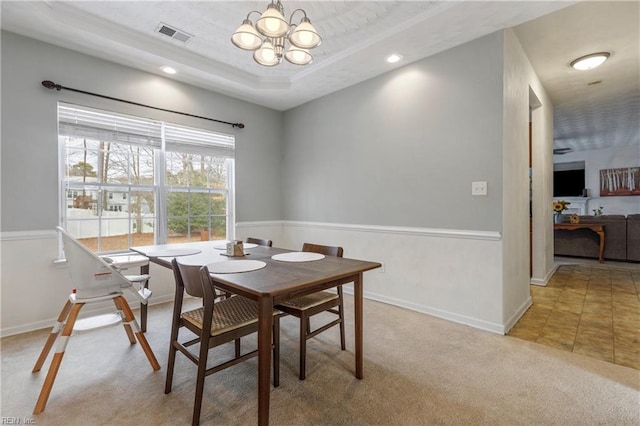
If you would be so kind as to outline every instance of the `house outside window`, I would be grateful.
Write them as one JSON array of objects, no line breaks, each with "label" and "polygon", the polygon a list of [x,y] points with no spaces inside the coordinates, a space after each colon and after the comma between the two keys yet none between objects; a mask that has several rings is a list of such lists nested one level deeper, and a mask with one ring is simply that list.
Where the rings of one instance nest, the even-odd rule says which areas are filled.
[{"label": "house outside window", "polygon": [[234,136],[69,104],[58,103],[61,180],[61,225],[93,251],[101,253],[124,251],[132,246],[199,241],[204,237],[208,239],[232,239],[234,218]]}]

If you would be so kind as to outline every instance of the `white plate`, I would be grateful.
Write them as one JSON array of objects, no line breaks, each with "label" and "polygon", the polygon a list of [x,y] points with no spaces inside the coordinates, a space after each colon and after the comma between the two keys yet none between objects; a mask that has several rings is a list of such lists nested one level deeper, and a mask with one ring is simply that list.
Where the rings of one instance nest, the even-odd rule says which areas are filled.
[{"label": "white plate", "polygon": [[303,262],[319,260],[325,257],[323,254],[312,252],[290,252],[288,253],[283,253],[271,256],[273,260],[288,262]]},{"label": "white plate", "polygon": [[233,273],[237,273],[253,271],[261,269],[265,267],[266,263],[262,261],[256,260],[231,260],[229,261],[219,262],[208,264],[207,267],[210,273],[220,274]]},{"label": "white plate", "polygon": [[[219,250],[226,250],[226,246],[228,242],[228,241],[224,242],[220,242],[214,243],[213,248]],[[251,249],[256,247],[259,245],[252,243],[243,243],[243,248],[246,249]]]},{"label": "white plate", "polygon": [[163,248],[159,249],[145,253],[146,256],[151,257],[171,257],[186,256],[200,253],[203,250],[192,248]]}]

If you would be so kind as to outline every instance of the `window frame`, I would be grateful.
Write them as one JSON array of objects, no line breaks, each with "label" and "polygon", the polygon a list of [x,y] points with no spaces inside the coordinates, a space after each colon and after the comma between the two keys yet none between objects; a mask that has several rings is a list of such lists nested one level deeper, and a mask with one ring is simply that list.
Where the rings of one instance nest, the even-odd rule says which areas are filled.
[{"label": "window frame", "polygon": [[[223,215],[212,212],[210,205],[208,212],[204,217],[208,217],[208,231],[211,236],[213,219],[224,215],[226,239],[235,239],[235,136],[205,129],[189,127],[167,121],[153,120],[143,117],[58,101],[57,108],[58,115],[59,211],[59,225],[66,229],[71,221],[97,221],[98,244],[96,252],[102,254],[127,251],[133,245],[132,214],[130,206],[134,196],[131,191],[145,191],[153,193],[154,203],[154,244],[171,244],[168,237],[168,198],[170,193],[195,193],[223,194],[226,199]],[[102,182],[73,182],[67,174],[67,168],[73,165],[67,163],[66,149],[68,137],[83,138],[101,142],[112,142],[126,147],[126,142],[115,140],[105,140],[83,136],[71,136],[62,134],[60,112],[62,107],[101,113],[111,116],[144,120],[158,126],[160,130],[160,143],[147,145],[153,150],[153,185],[132,183],[129,175],[128,183]],[[195,186],[191,186],[191,182],[187,182],[187,186],[172,186],[167,183],[167,157],[170,152],[200,156],[209,160],[218,159],[218,163],[223,164],[226,181],[226,188]],[[103,197],[101,191],[108,191],[113,200],[125,200],[127,205],[128,248],[108,251],[101,248],[101,239],[105,236],[102,227],[108,206],[100,206],[100,201]],[[96,215],[86,219],[69,219],[66,214],[69,203],[73,203],[73,191],[80,192],[84,189],[90,188],[98,194],[97,198]],[[187,224],[191,224],[192,218],[201,218],[203,215],[193,215],[191,211],[186,211]],[[168,129],[176,141],[168,141],[164,131]],[[195,139],[183,141],[178,138],[185,136],[188,140],[193,134]],[[193,241],[191,232],[187,232],[187,241]],[[213,143],[207,144],[206,136],[211,136]],[[209,166],[217,161],[208,161]]]}]

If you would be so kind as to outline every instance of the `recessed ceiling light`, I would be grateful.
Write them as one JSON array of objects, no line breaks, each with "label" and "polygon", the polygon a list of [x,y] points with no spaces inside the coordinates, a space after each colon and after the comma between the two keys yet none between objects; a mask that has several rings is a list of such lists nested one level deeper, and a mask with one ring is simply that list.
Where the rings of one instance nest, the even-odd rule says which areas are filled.
[{"label": "recessed ceiling light", "polygon": [[571,66],[575,69],[580,70],[589,70],[597,67],[603,63],[609,58],[610,54],[609,52],[600,52],[591,54],[578,58],[571,62]]},{"label": "recessed ceiling light", "polygon": [[164,72],[168,74],[176,74],[177,72],[178,71],[174,68],[169,66],[163,66],[159,68]]},{"label": "recessed ceiling light", "polygon": [[402,55],[396,54],[390,54],[386,59],[387,62],[390,63],[394,63],[398,62],[402,59]]}]

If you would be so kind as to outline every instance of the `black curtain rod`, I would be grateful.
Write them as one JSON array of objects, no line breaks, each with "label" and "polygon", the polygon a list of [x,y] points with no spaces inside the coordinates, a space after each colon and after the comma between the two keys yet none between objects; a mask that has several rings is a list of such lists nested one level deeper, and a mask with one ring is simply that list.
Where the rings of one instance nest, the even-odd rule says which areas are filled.
[{"label": "black curtain rod", "polygon": [[41,83],[46,88],[51,89],[55,89],[59,91],[63,89],[75,92],[107,99],[143,107],[187,116],[207,120],[230,125],[235,128],[236,127],[241,129],[246,126],[242,123],[233,123],[187,113],[178,111],[161,108],[126,100],[90,92],[71,88],[60,85],[48,80],[46,80]]}]

